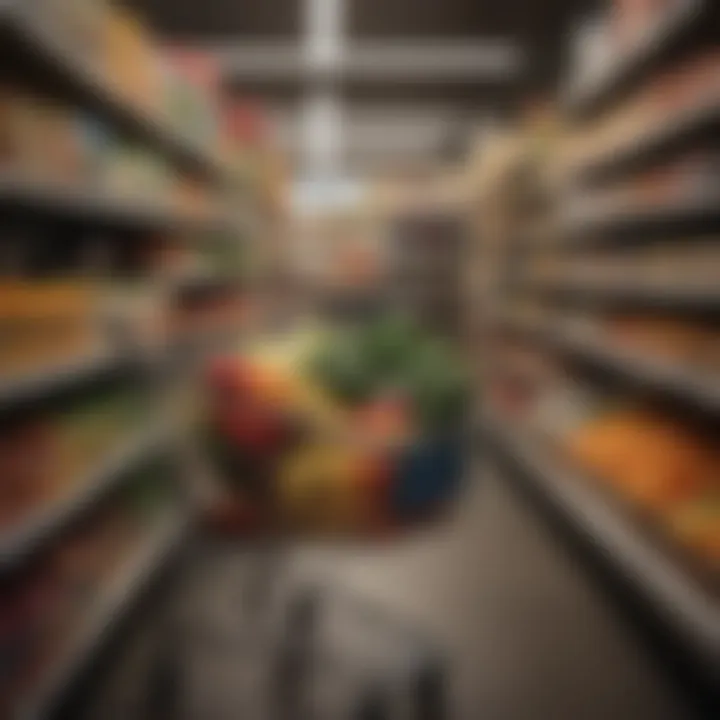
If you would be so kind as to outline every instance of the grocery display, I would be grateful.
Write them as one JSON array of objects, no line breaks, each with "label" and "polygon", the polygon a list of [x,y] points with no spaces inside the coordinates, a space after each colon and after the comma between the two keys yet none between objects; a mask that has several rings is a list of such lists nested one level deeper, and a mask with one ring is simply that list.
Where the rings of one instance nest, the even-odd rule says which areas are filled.
[{"label": "grocery display", "polygon": [[0,530],[5,536],[54,504],[61,503],[70,495],[87,489],[75,485],[94,479],[92,469],[104,461],[112,449],[120,444],[127,444],[137,425],[148,421],[149,407],[146,396],[133,387],[101,388],[91,393],[64,401],[62,407],[42,409],[13,420],[12,426],[3,431],[2,514],[0,518]]},{"label": "grocery display", "polygon": [[98,304],[98,289],[89,283],[75,282],[39,282],[5,281],[0,283],[0,334],[2,341],[0,348],[0,377],[15,376],[75,358],[99,355],[105,350],[102,335],[99,331],[99,320],[94,317]]},{"label": "grocery display", "polygon": [[719,3],[708,0],[632,0],[316,2],[125,0],[0,0],[0,720],[104,720],[442,718],[705,720],[718,717],[720,678],[720,313],[720,98]]},{"label": "grocery display", "polygon": [[[654,408],[639,397],[601,387],[596,388],[583,383],[581,377],[572,376],[552,362],[519,365],[519,358],[511,356],[507,348],[503,353],[504,363],[497,375],[502,378],[492,397],[500,414],[509,419],[514,417],[525,430],[542,436],[578,468],[588,481],[594,479],[653,520],[657,527],[715,572],[718,561],[717,547],[719,523],[717,514],[718,474],[718,458],[710,437],[702,430]],[[518,368],[519,376],[514,376],[507,368]]]},{"label": "grocery display", "polygon": [[510,477],[519,477],[570,527],[581,546],[586,539],[599,560],[641,603],[661,637],[671,637],[708,687],[717,679],[719,495],[720,472],[716,443],[719,380],[717,354],[718,333],[717,168],[714,139],[718,107],[717,52],[701,22],[712,14],[711,4],[686,2],[617,2],[576,37],[577,76],[552,133],[544,119],[530,116],[501,161],[480,157],[475,173],[479,203],[486,203],[494,222],[476,242],[495,251],[497,283],[484,325],[486,378],[483,424]]},{"label": "grocery display", "polygon": [[157,462],[131,474],[127,482],[93,514],[61,536],[57,543],[34,559],[13,582],[0,601],[0,646],[3,658],[0,686],[2,690],[2,713],[30,713],[45,700],[41,688],[51,689],[53,677],[64,668],[60,665],[71,652],[75,636],[82,633],[82,628],[92,617],[93,609],[112,586],[113,578],[139,554],[146,540],[154,538],[174,514],[173,470],[167,463]]},{"label": "grocery display", "polygon": [[234,188],[220,152],[230,145],[221,123],[221,85],[209,54],[160,45],[136,12],[115,2],[74,0],[3,3],[0,10],[3,80],[0,90],[0,208],[4,231],[0,243],[0,671],[0,716],[6,719],[53,717],[122,621],[189,534],[194,507],[187,490],[184,445],[189,425],[176,422],[171,379],[191,389],[194,377],[187,367],[175,368],[178,336],[196,347],[218,332],[237,336],[242,327],[245,243],[252,231],[253,202],[242,202],[246,188]]},{"label": "grocery display", "polygon": [[587,421],[568,437],[570,454],[590,473],[598,477],[658,520],[672,536],[713,565],[717,567],[720,536],[717,497],[718,458],[710,442],[692,434],[681,424],[641,410],[621,409]]},{"label": "grocery display", "polygon": [[407,321],[387,316],[362,327],[301,331],[291,336],[261,341],[237,357],[218,361],[209,369],[206,432],[219,481],[233,489],[261,521],[313,532],[331,531],[372,534],[437,510],[456,491],[462,471],[463,431],[467,413],[468,377],[448,344],[425,335]]},{"label": "grocery display", "polygon": [[[178,222],[184,220],[219,220],[219,211],[203,185],[190,175],[177,173],[166,159],[152,149],[118,135],[112,127],[87,114],[51,102],[40,96],[24,95],[18,90],[9,87],[4,90],[0,106],[0,144],[2,148],[0,171],[3,181],[3,194],[11,199],[23,199],[23,194],[42,199],[44,194],[48,211],[71,213],[71,200],[76,197],[75,210],[80,215],[84,196],[98,205],[105,204],[107,214],[127,208],[127,214],[132,215],[133,205],[158,211],[174,212]],[[54,208],[50,201],[56,197]]]},{"label": "grocery display", "polygon": [[189,282],[179,288],[168,318],[168,331],[171,338],[178,341],[203,335],[210,340],[214,336],[231,333],[234,329],[242,327],[246,311],[247,302],[239,293],[233,282],[223,282],[221,278],[211,276],[205,285],[202,277],[197,278],[196,282]]},{"label": "grocery display", "polygon": [[[89,111],[123,130],[142,144],[152,146],[175,165],[215,181],[222,177],[223,170],[216,158],[217,140],[212,126],[195,124],[189,116],[191,112],[202,113],[206,100],[197,93],[191,79],[180,74],[170,60],[165,60],[163,53],[136,12],[103,0],[91,3],[57,0],[39,3],[8,2],[2,7],[3,39],[16,59],[33,70],[41,91],[51,89],[67,98],[72,105]],[[174,99],[181,86],[186,100],[185,111],[178,114]]]},{"label": "grocery display", "polygon": [[704,20],[708,4],[703,0],[672,0],[656,2],[638,2],[618,0],[609,4],[602,15],[590,19],[574,38],[575,70],[566,94],[566,101],[570,111],[581,118],[591,117],[610,106],[636,85],[637,77],[647,68],[659,67],[673,59],[676,50],[685,48]]}]

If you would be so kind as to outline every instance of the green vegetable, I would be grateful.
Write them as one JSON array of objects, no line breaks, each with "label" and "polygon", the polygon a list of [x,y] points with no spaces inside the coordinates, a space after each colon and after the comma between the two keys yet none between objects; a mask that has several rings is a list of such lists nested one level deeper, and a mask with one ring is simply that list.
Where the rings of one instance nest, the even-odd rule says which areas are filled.
[{"label": "green vegetable", "polygon": [[316,379],[337,398],[349,404],[355,404],[363,402],[370,398],[374,389],[374,380],[371,370],[364,360],[359,339],[356,335],[351,333],[346,335],[339,334],[327,340],[321,350],[311,361],[311,372]]},{"label": "green vegetable", "polygon": [[398,315],[390,315],[368,326],[329,334],[311,360],[310,372],[319,383],[341,401],[351,405],[363,403],[386,391],[396,391],[409,398],[418,423],[423,429],[432,432],[457,429],[464,417],[468,406],[470,391],[469,375],[449,345],[441,340],[425,338],[412,322]]},{"label": "green vegetable", "polygon": [[360,343],[364,362],[378,383],[387,383],[401,377],[405,374],[420,340],[420,335],[416,326],[407,318],[401,315],[393,314],[379,320],[360,332]]},{"label": "green vegetable", "polygon": [[428,431],[439,431],[456,430],[462,421],[469,405],[470,395],[470,386],[468,374],[446,344],[435,340],[425,342],[414,355],[408,376],[408,391],[412,401],[413,411],[421,426]]}]

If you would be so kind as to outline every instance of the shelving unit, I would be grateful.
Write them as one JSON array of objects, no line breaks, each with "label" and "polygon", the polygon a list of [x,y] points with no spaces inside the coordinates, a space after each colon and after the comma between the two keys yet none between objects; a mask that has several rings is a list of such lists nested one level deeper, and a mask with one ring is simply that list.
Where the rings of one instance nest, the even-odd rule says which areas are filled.
[{"label": "shelving unit", "polygon": [[673,560],[657,539],[643,532],[636,520],[626,515],[621,507],[593,488],[590,482],[552,457],[542,443],[518,428],[517,423],[510,425],[496,416],[490,416],[485,419],[485,428],[490,440],[505,460],[519,470],[524,481],[543,497],[572,529],[584,538],[614,573],[650,606],[661,624],[690,650],[696,665],[705,675],[710,688],[720,680],[720,607],[705,587]]},{"label": "shelving unit", "polygon": [[166,230],[205,232],[235,228],[237,224],[230,215],[221,212],[204,211],[188,212],[162,200],[149,200],[145,197],[115,196],[90,189],[75,188],[59,183],[45,183],[19,178],[0,177],[0,207],[36,213],[46,217],[99,226],[134,229],[147,231]]},{"label": "shelving unit", "polygon": [[[658,113],[655,126],[638,130],[643,135],[610,142],[610,130],[622,130],[613,113],[656,72],[669,72],[694,51],[707,51],[716,3],[681,2],[649,28],[640,43],[582,86],[576,84],[562,100],[567,115],[557,124],[556,147],[537,149],[548,136],[520,135],[509,161],[488,180],[483,216],[485,257],[494,254],[500,290],[488,311],[482,362],[487,362],[480,427],[504,468],[550,510],[565,539],[586,549],[603,567],[609,585],[621,584],[626,592],[616,596],[653,619],[651,637],[662,643],[669,639],[680,665],[687,663],[704,694],[715,704],[720,683],[720,604],[716,566],[672,524],[681,516],[655,507],[632,483],[634,470],[607,477],[604,484],[570,459],[572,452],[550,436],[556,420],[558,437],[590,440],[595,418],[620,403],[619,422],[637,406],[678,434],[678,444],[703,443],[720,417],[720,375],[713,374],[708,350],[707,367],[686,366],[669,351],[667,356],[603,331],[603,321],[631,317],[642,329],[643,317],[676,325],[699,323],[697,332],[716,333],[720,319],[720,293],[710,269],[697,260],[720,239],[720,203],[711,180],[696,183],[697,194],[690,196],[682,183],[672,200],[673,163],[708,147],[720,125],[720,101],[709,93],[704,102],[666,117]],[[526,183],[535,184],[538,195],[550,201],[546,216],[529,213]],[[567,149],[575,152],[582,142],[594,152],[568,165],[562,141],[571,136]],[[650,201],[654,171],[666,184],[655,202]],[[629,419],[627,433],[647,431],[645,453],[653,431]],[[688,492],[681,501],[706,503],[706,496]],[[701,254],[686,262],[684,253],[701,244]],[[602,149],[591,142],[595,132],[607,140]],[[647,396],[669,402],[653,403],[641,404]],[[661,460],[645,472],[660,471]],[[665,268],[661,252],[670,250]],[[698,63],[710,76],[712,67]]]},{"label": "shelving unit", "polygon": [[25,561],[31,555],[53,541],[63,530],[105,498],[112,490],[123,482],[129,472],[152,453],[167,444],[169,432],[161,428],[144,429],[107,456],[98,467],[91,469],[70,494],[47,507],[42,508],[30,517],[25,519],[16,527],[0,532],[0,574],[9,572]]},{"label": "shelving unit", "polygon": [[96,114],[151,147],[181,168],[200,173],[213,182],[224,182],[228,174],[218,160],[174,129],[166,118],[156,117],[130,103],[113,87],[111,79],[79,58],[72,49],[64,46],[54,35],[52,28],[43,26],[41,14],[34,12],[33,6],[20,0],[4,0],[0,8],[0,58],[10,58],[14,66],[23,68],[24,73],[33,84],[62,97],[69,102]]},{"label": "shelving unit", "polygon": [[683,48],[702,24],[710,3],[705,0],[689,0],[665,13],[654,26],[648,28],[637,44],[625,52],[620,54],[593,78],[570,87],[565,100],[568,111],[578,120],[588,119],[600,113],[607,107],[620,100],[630,88],[655,70],[672,61],[673,57]]},{"label": "shelving unit", "polygon": [[703,310],[712,310],[717,308],[720,301],[720,291],[717,285],[705,284],[691,285],[681,279],[677,284],[671,284],[639,279],[635,281],[628,280],[620,281],[593,280],[568,275],[550,279],[538,279],[529,284],[543,293],[579,298],[588,298],[601,305],[608,306],[641,307],[657,309]]},{"label": "shelving unit", "polygon": [[[67,276],[68,262],[83,262],[82,280],[91,275],[113,285],[90,295],[99,303],[134,301],[134,281],[157,282],[159,293],[173,295],[164,275],[147,277],[152,261],[162,264],[166,256],[147,258],[161,241],[174,251],[204,254],[217,233],[223,242],[240,241],[260,230],[254,199],[234,197],[232,171],[210,149],[183,134],[168,115],[146,109],[126,95],[103,68],[88,61],[82,50],[61,39],[48,13],[23,0],[0,0],[0,57],[15,90],[58,103],[60,111],[99,121],[118,153],[139,151],[152,170],[178,175],[177,185],[158,182],[168,193],[154,195],[139,188],[137,196],[104,188],[104,169],[84,173],[102,175],[96,187],[65,179],[61,168],[49,178],[22,166],[23,153],[0,173],[0,211],[21,234],[10,239],[9,262],[4,254],[3,278],[18,268],[34,279],[38,261],[45,279],[57,251],[42,233],[55,233],[75,249],[61,265],[60,278],[74,280],[75,268]],[[184,460],[187,427],[168,415],[164,397],[174,376],[178,345],[172,340],[157,348],[146,326],[131,328],[138,336],[128,334],[135,316],[120,329],[113,304],[97,326],[102,353],[78,350],[78,356],[0,378],[0,417],[12,431],[16,413],[21,423],[41,425],[46,433],[54,418],[42,416],[46,405],[62,416],[67,396],[92,396],[94,381],[133,376],[154,397],[142,427],[109,444],[111,449],[51,501],[21,497],[17,518],[3,515],[0,533],[0,580],[23,599],[24,584],[54,564],[64,543],[87,542],[82,529],[90,526],[91,541],[97,541],[97,525],[106,522],[137,520],[125,494],[127,485],[133,501],[136,484],[149,481],[140,473],[157,471],[163,506],[154,516],[142,518],[146,528],[133,527],[114,541],[134,543],[133,532],[138,532],[137,547],[128,547],[119,571],[102,582],[86,607],[79,605],[80,627],[52,627],[67,640],[52,656],[28,646],[32,669],[19,665],[20,677],[31,684],[15,706],[0,700],[0,716],[7,711],[14,720],[44,720],[58,715],[76,683],[92,668],[94,659],[189,533],[194,515]],[[224,327],[221,333],[214,324],[186,341],[205,353],[238,336],[241,327]],[[23,332],[38,332],[46,318],[40,301],[33,305],[32,321]],[[96,346],[86,325],[72,324],[80,343]],[[40,260],[15,251],[38,240]],[[228,279],[207,275],[196,281],[220,286]],[[63,599],[62,572],[56,572],[58,587],[50,588]],[[86,452],[88,447],[78,442],[69,452]],[[98,580],[90,569],[72,571],[90,573],[85,582]],[[118,493],[118,510],[106,502]],[[90,159],[117,163],[115,156]],[[96,237],[99,243],[97,259],[92,253]],[[73,618],[64,616],[53,621],[68,622]],[[46,467],[38,475],[53,475]],[[167,467],[153,463],[167,460]],[[145,319],[153,327],[154,316]]]},{"label": "shelving unit", "polygon": [[655,204],[621,204],[604,205],[600,200],[599,207],[586,211],[573,212],[567,215],[558,239],[560,243],[569,246],[600,242],[611,243],[629,234],[666,235],[677,233],[700,233],[720,230],[720,198],[714,192],[697,198],[666,201],[659,206]]},{"label": "shelving unit", "polygon": [[568,182],[590,185],[606,182],[629,172],[643,169],[657,161],[682,151],[692,145],[709,138],[720,129],[720,101],[712,101],[679,113],[677,117],[660,119],[655,127],[647,128],[640,135],[625,139],[602,153],[595,154],[579,163],[569,171]]},{"label": "shelving unit", "polygon": [[571,356],[575,356],[612,372],[638,385],[682,400],[708,412],[720,414],[720,376],[714,376],[709,371],[698,368],[685,367],[673,362],[643,355],[640,351],[614,347],[613,341],[604,337],[601,331],[579,330],[563,325],[562,320],[537,324],[514,322],[511,318],[502,319],[499,323]]},{"label": "shelving unit", "polygon": [[105,589],[74,639],[48,671],[28,701],[19,709],[18,720],[43,720],[51,716],[62,702],[64,694],[82,674],[122,620],[129,614],[147,586],[180,546],[189,528],[189,515],[181,512],[166,519],[144,540],[135,555]]},{"label": "shelving unit", "polygon": [[55,364],[41,369],[5,377],[0,381],[0,409],[26,402],[31,402],[37,399],[62,390],[74,385],[102,375],[113,370],[128,360],[112,353],[102,353]]}]

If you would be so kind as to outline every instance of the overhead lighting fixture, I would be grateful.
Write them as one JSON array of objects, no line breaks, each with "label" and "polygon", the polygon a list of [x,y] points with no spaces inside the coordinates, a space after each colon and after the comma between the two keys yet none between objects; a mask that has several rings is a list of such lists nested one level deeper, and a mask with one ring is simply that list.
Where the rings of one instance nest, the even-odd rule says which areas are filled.
[{"label": "overhead lighting fixture", "polygon": [[347,0],[305,0],[305,25],[304,38],[306,62],[310,69],[316,71],[328,71],[343,60],[345,20],[347,5]]},{"label": "overhead lighting fixture", "polygon": [[303,111],[302,126],[302,152],[304,160],[304,172],[311,177],[332,177],[335,173],[339,163],[343,142],[343,133],[342,114],[338,98],[333,94],[326,92],[318,92],[311,95],[305,103]]},{"label": "overhead lighting fixture", "polygon": [[[305,104],[303,119],[303,154],[305,162],[305,171],[309,176],[331,178],[337,170],[343,140],[342,117],[339,98],[329,91],[318,90],[309,97]],[[312,73],[327,73],[342,60],[345,43],[344,31],[347,0],[305,0],[305,23],[304,42],[306,63]]]}]

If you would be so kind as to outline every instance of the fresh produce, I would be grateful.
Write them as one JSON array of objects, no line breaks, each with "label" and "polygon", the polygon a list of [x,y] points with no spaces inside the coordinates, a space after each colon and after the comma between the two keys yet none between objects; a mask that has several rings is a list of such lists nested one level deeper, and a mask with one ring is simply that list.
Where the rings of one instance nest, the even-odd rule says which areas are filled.
[{"label": "fresh produce", "polygon": [[419,429],[430,432],[456,430],[462,421],[469,398],[469,377],[447,344],[439,340],[424,337],[408,320],[391,316],[367,327],[330,335],[321,345],[311,361],[311,371],[315,379],[341,402],[357,406],[389,393],[406,396]]},{"label": "fresh produce", "polygon": [[583,464],[602,478],[621,489],[624,494],[643,506],[662,512],[695,495],[716,481],[717,459],[708,447],[682,428],[647,412],[625,410],[607,414],[579,429],[572,440],[572,452]]},{"label": "fresh produce", "polygon": [[674,536],[683,544],[713,564],[715,568],[720,568],[720,493],[716,490],[701,495],[697,498],[681,505],[670,516],[670,529]]},{"label": "fresh produce", "polygon": [[312,371],[315,378],[338,400],[349,405],[356,405],[368,400],[373,392],[373,371],[363,357],[360,338],[348,333],[335,335],[331,342],[327,342],[312,359]]},{"label": "fresh produce", "polygon": [[423,339],[417,327],[408,319],[400,315],[390,315],[372,324],[360,333],[361,358],[363,362],[375,376],[387,382],[401,382],[403,376],[412,365],[414,353],[421,347]]},{"label": "fresh produce", "polygon": [[716,563],[720,562],[720,518],[718,498],[720,494],[720,457],[711,444],[689,429],[664,417],[645,410],[625,409],[603,414],[581,426],[569,438],[569,452],[580,464],[642,510],[652,515],[676,538],[684,545]]},{"label": "fresh produce", "polygon": [[456,432],[468,408],[469,398],[469,377],[444,344],[438,341],[428,341],[412,357],[410,362],[408,386],[414,410],[421,427],[430,432]]},{"label": "fresh produce", "polygon": [[207,374],[209,402],[205,442],[221,478],[238,502],[252,502],[293,528],[307,530],[351,530],[388,528],[395,522],[428,513],[453,491],[461,474],[460,430],[469,397],[469,384],[465,371],[446,343],[423,336],[414,325],[395,315],[366,326],[324,332],[312,329],[254,344],[239,357],[216,360]]},{"label": "fresh produce", "polygon": [[346,527],[355,525],[360,517],[363,505],[362,498],[361,471],[363,467],[361,450],[354,448],[349,448],[330,442],[318,442],[305,445],[290,456],[280,470],[279,477],[281,499],[285,516],[292,525],[307,528],[317,528]]}]

